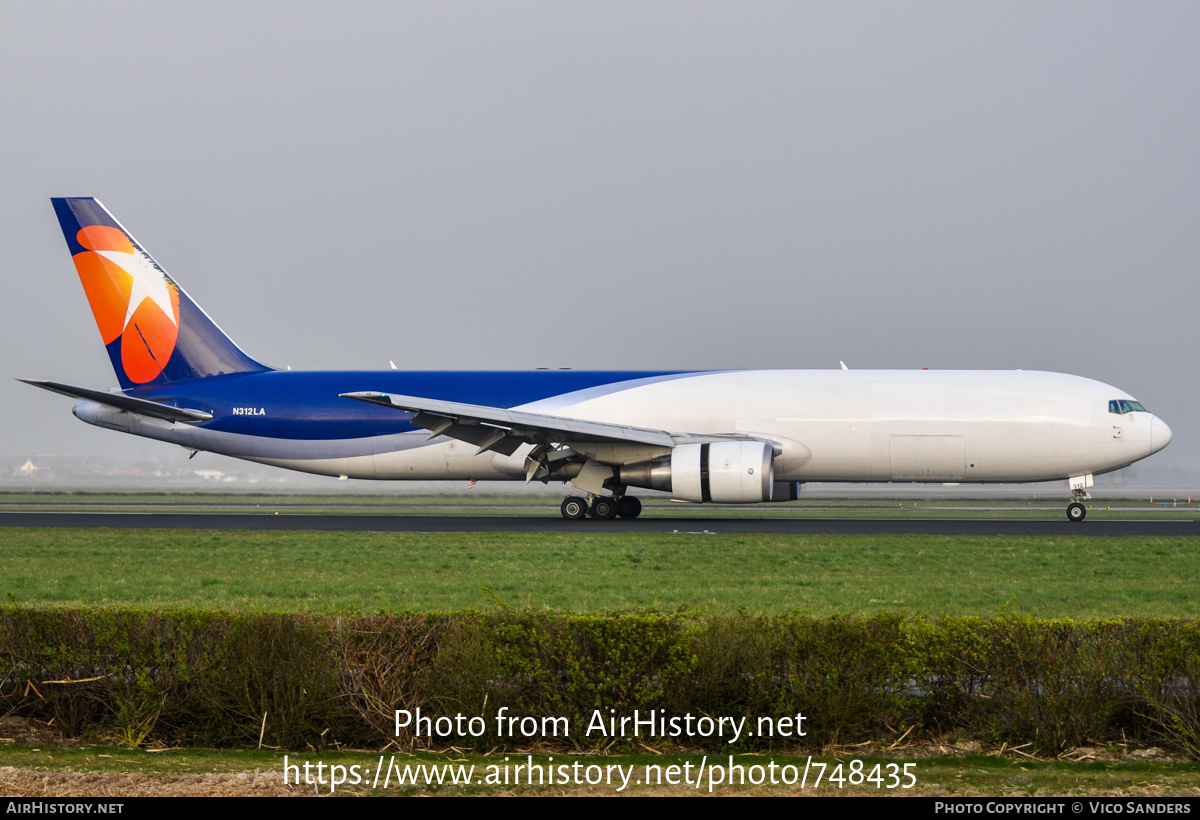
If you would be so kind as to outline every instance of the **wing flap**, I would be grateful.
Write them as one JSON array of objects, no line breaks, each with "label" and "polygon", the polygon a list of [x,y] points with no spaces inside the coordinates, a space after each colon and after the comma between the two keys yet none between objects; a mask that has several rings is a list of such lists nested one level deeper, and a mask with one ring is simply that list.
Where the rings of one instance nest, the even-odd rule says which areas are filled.
[{"label": "wing flap", "polygon": [[443,435],[473,444],[480,448],[478,452],[494,451],[509,456],[523,443],[522,439],[509,435],[507,431],[498,427],[482,424],[475,420],[469,420],[465,423],[458,422],[455,418],[420,412],[412,419],[413,425],[431,431],[430,439]]}]

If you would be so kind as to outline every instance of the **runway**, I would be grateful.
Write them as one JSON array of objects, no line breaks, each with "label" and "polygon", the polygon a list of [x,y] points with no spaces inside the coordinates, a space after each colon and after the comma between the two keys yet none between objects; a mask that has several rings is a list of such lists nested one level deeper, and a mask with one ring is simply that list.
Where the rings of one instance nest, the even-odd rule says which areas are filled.
[{"label": "runway", "polygon": [[1075,523],[1063,521],[995,519],[865,519],[693,518],[645,517],[634,520],[592,521],[568,521],[556,516],[472,516],[299,514],[141,513],[117,512],[0,512],[0,527],[61,528],[256,530],[260,531],[530,533],[552,532],[577,534],[602,533],[757,534],[851,534],[884,535],[911,534],[951,536],[1200,536],[1200,520],[1097,520]]}]

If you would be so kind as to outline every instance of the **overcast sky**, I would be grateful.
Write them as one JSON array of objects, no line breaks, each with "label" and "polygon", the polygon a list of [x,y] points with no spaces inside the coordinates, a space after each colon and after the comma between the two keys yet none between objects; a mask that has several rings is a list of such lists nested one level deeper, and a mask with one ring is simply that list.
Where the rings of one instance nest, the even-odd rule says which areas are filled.
[{"label": "overcast sky", "polygon": [[26,376],[104,388],[117,384],[49,203],[50,196],[97,196],[246,352],[269,364],[304,369],[379,368],[440,369],[564,367],[608,369],[811,368],[1023,368],[1078,373],[1128,390],[1173,427],[1175,440],[1154,462],[1200,467],[1200,283],[1200,5],[1193,3],[379,3],[111,3],[7,3],[0,38],[0,205],[7,251],[0,345],[0,453],[112,454],[171,445],[141,442],[77,422],[68,400],[11,381]]}]

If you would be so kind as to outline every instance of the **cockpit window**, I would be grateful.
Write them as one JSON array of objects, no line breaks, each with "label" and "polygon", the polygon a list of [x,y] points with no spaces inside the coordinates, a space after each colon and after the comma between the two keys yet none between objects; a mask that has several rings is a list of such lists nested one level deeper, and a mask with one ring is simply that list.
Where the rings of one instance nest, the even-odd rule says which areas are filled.
[{"label": "cockpit window", "polygon": [[1109,412],[1116,414],[1124,414],[1137,411],[1145,412],[1145,408],[1137,401],[1123,400],[1109,400]]}]

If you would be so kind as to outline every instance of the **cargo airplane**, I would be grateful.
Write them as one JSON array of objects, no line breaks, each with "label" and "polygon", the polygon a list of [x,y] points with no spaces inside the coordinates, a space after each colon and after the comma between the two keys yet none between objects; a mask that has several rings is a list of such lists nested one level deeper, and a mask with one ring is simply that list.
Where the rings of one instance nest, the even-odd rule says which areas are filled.
[{"label": "cargo airplane", "polygon": [[1037,371],[747,370],[688,372],[599,372],[544,370],[528,372],[296,372],[268,367],[244,353],[94,198],[52,199],[68,246],[121,387],[110,392],[33,379],[27,383],[78,399],[73,413],[90,424],[219,454],[316,474],[382,480],[509,480],[569,482],[576,489],[560,506],[566,519],[636,517],[642,509],[631,488],[660,490],[682,501],[737,504],[796,500],[803,482],[1069,482],[1068,519],[1082,522],[1094,475],[1116,470],[1163,449],[1172,438],[1169,427],[1123,390],[1084,377]]}]

